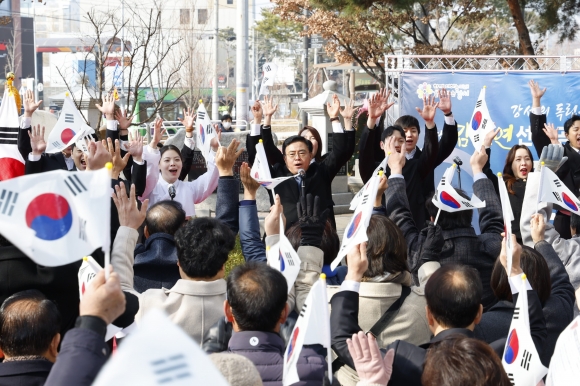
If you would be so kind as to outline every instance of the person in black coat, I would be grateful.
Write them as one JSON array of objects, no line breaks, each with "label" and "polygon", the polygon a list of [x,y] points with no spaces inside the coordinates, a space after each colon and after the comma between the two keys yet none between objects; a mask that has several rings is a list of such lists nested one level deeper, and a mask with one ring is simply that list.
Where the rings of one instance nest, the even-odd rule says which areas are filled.
[{"label": "person in black coat", "polygon": [[[419,149],[416,145],[420,134],[420,126],[418,121],[415,117],[407,115],[401,116],[393,125],[400,126],[405,132],[405,142],[408,161],[403,170],[406,183],[406,192],[411,206],[412,216],[418,229],[423,229],[428,216],[425,209],[425,203],[432,195],[435,189],[434,178],[434,169],[442,163],[452,152],[458,140],[457,125],[452,115],[450,94],[443,88],[439,93],[440,102],[435,103],[435,97],[423,98],[423,110],[416,108],[419,113],[425,121],[425,132],[423,149]],[[375,94],[369,101],[368,117],[367,124],[362,133],[359,142],[359,166],[360,176],[364,183],[370,179],[374,171],[386,156],[385,141],[386,137],[382,129],[376,126],[380,117],[392,104],[387,104],[388,94],[383,89],[380,94]],[[445,122],[442,133],[441,140],[437,140],[437,129],[434,120],[437,107],[445,114]],[[385,171],[386,175],[390,176],[391,171],[388,167]]]},{"label": "person in black coat", "polygon": [[[427,303],[427,316],[434,338],[425,345],[417,346],[398,340],[387,346],[383,351],[394,350],[393,372],[389,382],[389,386],[422,386],[421,380],[426,354],[430,346],[454,334],[458,334],[474,338],[473,328],[481,321],[483,309],[481,302],[482,292],[482,284],[476,270],[465,265],[449,264],[440,268],[432,274],[425,287],[425,295]],[[353,282],[361,279],[368,266],[368,261],[364,252],[365,245],[361,244],[348,253],[349,271],[340,291],[331,298],[331,343],[334,351],[342,362],[354,368],[354,364],[349,352],[346,341],[361,330],[358,324],[359,301],[358,290]],[[538,352],[541,352],[543,342],[546,338],[546,327],[538,296],[534,290],[528,290],[528,307],[531,335]],[[519,265],[519,254],[521,248],[515,247],[512,271],[511,276],[519,277],[523,273]],[[490,344],[498,356],[502,356],[506,337]],[[503,253],[505,262],[505,247]]]},{"label": "person in black coat", "polygon": [[[546,322],[547,335],[540,358],[544,366],[548,367],[555,348],[558,337],[573,319],[574,298],[574,289],[562,263],[551,245],[544,240],[545,225],[543,216],[536,214],[532,220],[532,235],[535,243],[534,250],[524,245],[520,261],[523,270],[526,274],[532,287],[536,289],[543,311]],[[504,268],[498,260],[495,265],[491,279],[492,289],[500,301],[483,314],[480,324],[474,330],[475,336],[490,343],[508,334],[513,314],[515,301],[513,301],[507,276]]]},{"label": "person in black coat", "polygon": [[[564,123],[564,130],[567,141],[564,145],[564,155],[569,159],[555,173],[565,185],[577,196],[580,194],[580,115],[574,115]],[[541,99],[546,91],[546,87],[542,90],[536,81],[531,80],[529,84],[532,97],[532,108],[529,115],[532,141],[539,157],[541,156],[542,149],[549,144],[562,145],[558,138],[558,132],[553,125],[547,125],[547,115],[542,113]],[[563,239],[570,239],[572,236],[570,232],[570,212],[565,208],[559,207],[554,220],[554,227]]]}]

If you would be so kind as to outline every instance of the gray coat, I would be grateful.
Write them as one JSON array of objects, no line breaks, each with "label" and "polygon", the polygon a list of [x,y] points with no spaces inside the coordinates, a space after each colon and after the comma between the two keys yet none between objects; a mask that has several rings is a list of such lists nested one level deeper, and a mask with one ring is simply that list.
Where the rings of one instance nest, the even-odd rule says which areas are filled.
[{"label": "gray coat", "polygon": [[[476,181],[473,186],[473,193],[487,204],[484,208],[478,209],[481,234],[477,235],[472,227],[443,230],[443,236],[445,240],[440,259],[441,264],[452,263],[460,263],[474,267],[479,273],[483,286],[482,304],[486,310],[497,301],[490,287],[490,279],[494,264],[501,251],[502,232],[504,228],[501,204],[491,181],[485,177]],[[421,252],[425,237],[416,226],[412,218],[405,189],[405,181],[401,178],[390,178],[388,187],[385,193],[387,214],[401,230],[407,242],[408,254],[408,262],[411,272],[416,272],[421,264]]]}]

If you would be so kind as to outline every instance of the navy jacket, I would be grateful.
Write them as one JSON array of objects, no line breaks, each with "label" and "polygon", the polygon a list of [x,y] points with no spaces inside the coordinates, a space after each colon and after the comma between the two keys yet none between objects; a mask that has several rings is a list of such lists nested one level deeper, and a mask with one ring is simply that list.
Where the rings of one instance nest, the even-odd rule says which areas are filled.
[{"label": "navy jacket", "polygon": [[134,253],[135,257],[134,268],[134,287],[137,292],[142,293],[149,289],[172,288],[180,278],[179,269],[177,265],[177,252],[173,236],[165,233],[157,233],[150,236],[144,244],[138,244],[135,249]]},{"label": "navy jacket", "polygon": [[53,365],[50,361],[41,359],[37,360],[30,360],[10,362],[0,363],[0,386],[40,386],[44,385],[46,380]]},{"label": "navy jacket", "polygon": [[[276,333],[272,333],[255,331],[241,331],[233,334],[228,345],[228,351],[246,357],[256,366],[261,376],[264,386],[282,386],[283,366],[285,347],[283,339]],[[322,385],[327,365],[324,357],[316,353],[312,347],[303,346],[297,365],[297,370],[300,378],[300,382],[293,384],[301,386],[318,386]]]},{"label": "navy jacket", "polygon": [[[546,321],[547,335],[540,357],[544,366],[548,367],[559,335],[571,322],[573,318],[573,310],[575,298],[574,289],[570,282],[567,272],[552,246],[545,241],[541,241],[535,245],[535,249],[542,254],[546,261],[550,270],[551,288],[551,295],[542,306],[543,313]],[[505,300],[499,302],[483,315],[480,324],[476,326],[474,332],[477,337],[490,343],[508,334],[514,310],[514,303]]]}]

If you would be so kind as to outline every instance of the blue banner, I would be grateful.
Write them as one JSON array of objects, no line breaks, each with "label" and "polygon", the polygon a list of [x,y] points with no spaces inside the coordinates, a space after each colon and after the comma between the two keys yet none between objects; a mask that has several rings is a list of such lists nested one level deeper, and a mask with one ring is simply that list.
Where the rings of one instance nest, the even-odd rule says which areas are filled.
[{"label": "blue banner", "polygon": [[[538,160],[537,153],[532,144],[529,119],[532,101],[528,83],[531,79],[537,81],[542,88],[548,88],[542,99],[542,109],[547,115],[547,121],[558,127],[561,142],[566,142],[563,129],[564,122],[573,115],[578,113],[578,93],[580,89],[580,73],[570,73],[520,72],[516,73],[492,72],[404,72],[399,79],[402,83],[402,88],[399,109],[401,115],[407,114],[415,116],[423,125],[423,120],[416,111],[415,107],[422,107],[422,96],[437,95],[439,89],[445,88],[451,92],[452,110],[458,125],[459,140],[453,153],[435,172],[436,186],[444,171],[451,164],[454,157],[459,156],[463,162],[461,179],[464,190],[471,194],[472,176],[469,160],[474,150],[468,135],[468,127],[479,94],[482,88],[486,86],[486,101],[491,118],[500,131],[492,146],[491,167],[495,173],[502,172],[509,149],[516,144],[524,144],[532,148],[533,159]],[[436,121],[440,136],[444,121],[442,112],[437,110]],[[418,145],[422,146],[423,134]],[[454,185],[459,185],[455,178]]]}]

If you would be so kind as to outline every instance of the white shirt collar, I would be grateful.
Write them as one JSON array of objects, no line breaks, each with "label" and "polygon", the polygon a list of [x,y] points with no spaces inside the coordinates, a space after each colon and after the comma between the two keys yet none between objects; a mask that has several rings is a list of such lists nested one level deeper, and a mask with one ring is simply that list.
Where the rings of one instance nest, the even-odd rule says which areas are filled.
[{"label": "white shirt collar", "polygon": [[408,160],[413,158],[416,152],[417,148],[416,146],[411,152],[406,153],[406,159]]}]

